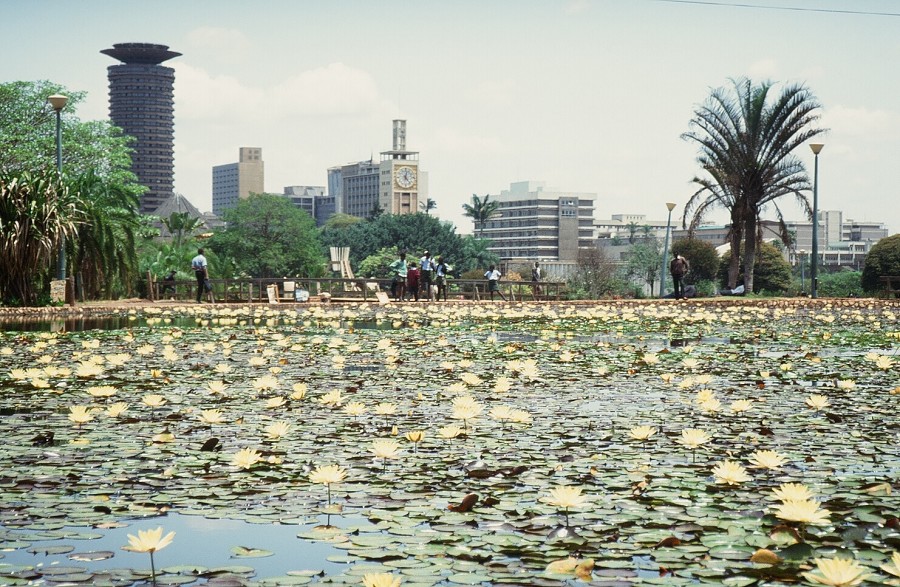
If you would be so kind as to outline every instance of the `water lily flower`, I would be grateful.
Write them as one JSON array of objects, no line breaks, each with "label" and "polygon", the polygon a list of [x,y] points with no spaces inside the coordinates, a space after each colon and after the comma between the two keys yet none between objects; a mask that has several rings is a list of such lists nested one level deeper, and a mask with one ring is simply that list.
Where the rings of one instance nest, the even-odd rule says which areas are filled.
[{"label": "water lily flower", "polygon": [[489,414],[493,419],[503,422],[509,420],[511,417],[512,408],[508,406],[503,405],[497,406],[492,409]]},{"label": "water lily flower", "polygon": [[811,394],[806,400],[806,404],[811,408],[815,410],[820,410],[825,408],[831,405],[827,397],[823,395],[817,394]]},{"label": "water lily flower", "polygon": [[777,469],[783,466],[787,461],[782,455],[775,451],[771,450],[760,450],[754,452],[750,458],[750,462],[754,467],[768,469]]},{"label": "water lily flower", "polygon": [[692,357],[686,358],[682,360],[682,365],[687,369],[691,370],[695,369],[699,366],[700,362],[698,359]]},{"label": "water lily flower", "polygon": [[122,547],[123,550],[135,552],[144,552],[149,553],[151,562],[151,578],[154,586],[156,582],[155,572],[154,553],[168,546],[173,541],[175,534],[174,530],[163,537],[163,527],[159,527],[154,530],[139,530],[137,536],[128,534],[129,545]]},{"label": "water lily flower", "polygon": [[894,576],[900,577],[900,551],[895,551],[892,555],[891,562],[880,567],[884,571]]},{"label": "water lily flower", "polygon": [[658,429],[654,427],[643,425],[634,427],[629,430],[629,434],[631,438],[642,441],[647,440],[653,436],[658,432]]},{"label": "water lily flower", "polygon": [[695,400],[697,404],[702,404],[706,402],[711,401],[716,399],[714,392],[708,389],[701,389],[697,391],[695,396]]},{"label": "water lily flower", "polygon": [[292,400],[296,400],[298,401],[304,399],[304,398],[308,392],[308,385],[305,383],[297,383],[292,386],[292,393],[290,397]]},{"label": "water lily flower", "polygon": [[70,412],[68,415],[68,419],[80,427],[82,425],[93,420],[92,411],[90,407],[82,405],[74,405],[69,408]]},{"label": "water lily flower", "polygon": [[363,587],[399,587],[401,584],[402,577],[396,577],[390,573],[368,573],[363,575]]},{"label": "water lily flower", "polygon": [[222,375],[230,373],[232,369],[231,365],[224,363],[220,363],[215,366],[214,371],[217,373]]},{"label": "water lily flower", "polygon": [[438,429],[438,434],[441,438],[448,439],[452,439],[458,437],[462,433],[462,429],[460,427],[453,425],[448,425]]},{"label": "water lily flower", "polygon": [[284,421],[277,421],[265,427],[264,431],[267,437],[272,440],[277,440],[287,435],[292,425]]},{"label": "water lily flower", "polygon": [[713,474],[717,483],[730,485],[734,485],[751,480],[751,478],[747,473],[745,468],[739,464],[733,461],[724,461],[713,467]]},{"label": "water lily flower", "polygon": [[260,356],[253,356],[248,360],[248,364],[253,367],[258,367],[267,365],[267,360]]},{"label": "water lily flower", "polygon": [[212,394],[223,394],[226,388],[226,384],[221,380],[217,380],[208,382],[207,387]]},{"label": "water lily flower", "polygon": [[699,406],[703,412],[710,413],[716,413],[722,410],[722,405],[720,400],[713,398],[699,404]]},{"label": "water lily flower", "polygon": [[729,406],[731,411],[736,414],[745,412],[750,410],[753,403],[753,401],[748,399],[734,400]]},{"label": "water lily flower", "polygon": [[200,421],[205,424],[219,424],[225,421],[224,417],[221,411],[216,409],[211,409],[207,410],[203,410],[197,415]]},{"label": "water lily flower", "polygon": [[253,388],[258,391],[263,391],[275,389],[280,385],[279,379],[271,375],[265,375],[254,380],[252,383]]},{"label": "water lily flower", "polygon": [[351,402],[344,407],[344,411],[350,416],[357,417],[363,415],[366,411],[366,406],[361,402]]},{"label": "water lily flower", "polygon": [[93,362],[80,362],[75,372],[76,376],[82,378],[88,378],[95,377],[102,374],[104,371],[103,367]]},{"label": "water lily flower", "polygon": [[499,394],[508,392],[511,388],[511,381],[508,377],[502,376],[497,378],[494,385],[493,390],[494,392]]},{"label": "water lily flower", "polygon": [[319,466],[310,473],[309,478],[312,483],[325,484],[327,491],[327,504],[331,505],[331,484],[338,484],[344,480],[347,474],[345,469],[337,465],[328,465],[326,466]]},{"label": "water lily flower", "polygon": [[284,397],[280,396],[275,396],[277,397],[268,398],[265,403],[265,409],[273,409],[278,408],[283,406],[287,403]]},{"label": "water lily flower", "polygon": [[324,394],[319,398],[319,402],[324,405],[331,407],[336,407],[341,405],[342,401],[341,390],[333,390]]},{"label": "water lily flower", "polygon": [[875,363],[878,368],[884,370],[888,370],[892,368],[895,362],[893,359],[887,356],[881,355],[876,359]]},{"label": "water lily flower", "polygon": [[463,394],[468,392],[468,387],[465,383],[461,382],[462,381],[453,383],[446,388],[448,393],[454,394],[455,393]]},{"label": "water lily flower", "polygon": [[513,409],[510,414],[510,421],[517,424],[532,424],[532,417],[530,413],[524,410],[518,409]]},{"label": "water lily flower", "polygon": [[850,587],[859,585],[872,575],[866,572],[866,568],[853,559],[836,557],[837,558],[819,558],[813,559],[817,566],[814,571],[801,573],[804,578],[813,583],[837,587]]},{"label": "water lily flower", "polygon": [[375,406],[374,410],[373,410],[375,414],[384,416],[387,415],[391,415],[395,414],[397,410],[397,406],[395,404],[388,402],[381,402]]},{"label": "water lily flower", "polygon": [[569,508],[580,507],[586,504],[588,500],[587,496],[583,495],[581,487],[566,485],[554,487],[550,490],[550,494],[541,498],[539,500],[555,507],[564,508],[566,526],[568,526],[568,512]]},{"label": "water lily flower", "polygon": [[479,385],[484,382],[479,376],[473,373],[469,372],[465,372],[460,375],[460,379],[467,385],[474,387]]},{"label": "water lily flower", "polygon": [[714,376],[708,373],[704,373],[694,377],[695,382],[699,385],[704,386],[708,385],[714,380]]},{"label": "water lily flower", "polygon": [[106,412],[110,417],[116,418],[120,416],[125,413],[128,409],[128,404],[124,402],[117,402],[107,407]]},{"label": "water lily flower", "polygon": [[809,500],[795,501],[791,501],[784,501],[775,508],[775,514],[777,518],[789,521],[797,522],[803,524],[824,525],[829,523],[830,510],[822,509],[819,502],[815,500]]},{"label": "water lily flower", "polygon": [[152,436],[151,441],[154,443],[170,443],[175,441],[175,436],[168,429],[163,432]]},{"label": "water lily flower", "polygon": [[836,384],[837,388],[843,390],[848,390],[846,391],[852,390],[857,386],[854,380],[845,379],[847,380],[838,380]]},{"label": "water lily flower", "polygon": [[564,363],[573,362],[574,356],[570,351],[567,350],[560,352],[559,359],[560,362]]},{"label": "water lily flower", "polygon": [[565,559],[562,559],[551,562],[545,569],[545,573],[552,574],[574,575],[584,581],[590,581],[592,577],[592,573],[595,563],[594,559],[577,559],[571,556]]},{"label": "water lily flower", "polygon": [[711,439],[708,433],[700,429],[683,429],[681,435],[680,443],[692,449],[695,449],[704,444],[708,443]]},{"label": "water lily flower", "polygon": [[775,498],[782,501],[804,501],[811,500],[815,495],[806,485],[799,483],[784,483],[772,492]]},{"label": "water lily flower", "polygon": [[155,353],[155,347],[149,344],[145,344],[137,348],[136,351],[139,355],[146,356]]},{"label": "water lily flower", "polygon": [[648,365],[654,365],[659,362],[659,358],[657,354],[651,353],[645,353],[642,357],[643,362]]},{"label": "water lily flower", "polygon": [[405,434],[406,439],[413,443],[414,449],[414,453],[417,453],[418,444],[422,442],[425,438],[425,434],[423,430],[413,430],[415,431],[410,431]]},{"label": "water lily flower", "polygon": [[232,456],[232,465],[245,470],[250,468],[257,463],[263,460],[262,454],[254,449],[245,448],[240,450]]},{"label": "water lily flower", "polygon": [[377,459],[382,459],[386,465],[387,459],[393,459],[398,458],[400,450],[399,444],[394,439],[377,439],[372,442],[371,451]]},{"label": "water lily flower", "polygon": [[[663,382],[667,384],[671,383],[675,378],[675,374],[670,372],[660,374],[660,377]],[[606,369],[605,366],[604,369]]]}]

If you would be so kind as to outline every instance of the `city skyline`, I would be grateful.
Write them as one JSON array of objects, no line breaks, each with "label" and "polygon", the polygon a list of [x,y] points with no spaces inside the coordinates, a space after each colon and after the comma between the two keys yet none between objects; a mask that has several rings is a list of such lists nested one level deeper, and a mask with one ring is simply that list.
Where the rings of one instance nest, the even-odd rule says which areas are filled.
[{"label": "city skyline", "polygon": [[[0,71],[2,81],[47,79],[89,94],[77,113],[83,121],[110,117],[104,49],[118,43],[141,42],[169,45],[184,55],[165,63],[175,69],[175,188],[201,210],[211,210],[211,167],[232,161],[240,146],[258,146],[266,152],[266,191],[280,194],[289,185],[326,185],[327,168],[367,158],[389,148],[392,119],[408,120],[408,147],[421,153],[421,169],[430,175],[430,197],[439,203],[435,213],[469,234],[473,227],[460,208],[474,193],[495,195],[515,181],[544,181],[550,189],[598,193],[595,217],[637,212],[653,219],[666,216],[665,201],[677,202],[676,218],[694,189],[689,180],[698,173],[693,146],[680,138],[698,104],[731,77],[806,83],[823,105],[821,126],[827,127],[819,170],[819,209],[844,209],[853,219],[884,221],[894,233],[900,228],[900,209],[893,204],[897,173],[893,158],[900,143],[897,83],[881,64],[892,62],[900,47],[896,4],[883,0],[680,2],[668,0],[615,0],[454,2],[263,2],[252,6],[231,1],[181,3],[168,0],[129,6],[106,0],[86,0],[76,5],[55,0],[13,1],[3,4],[9,32]],[[800,221],[800,209],[785,199],[784,216]],[[813,155],[798,152],[812,176]]]}]

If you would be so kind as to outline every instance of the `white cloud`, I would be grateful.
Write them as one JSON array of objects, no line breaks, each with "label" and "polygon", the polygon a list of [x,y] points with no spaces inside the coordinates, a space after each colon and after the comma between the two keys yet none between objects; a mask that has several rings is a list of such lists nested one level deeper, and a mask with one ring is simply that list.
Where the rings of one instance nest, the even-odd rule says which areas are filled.
[{"label": "white cloud", "polygon": [[233,53],[248,49],[251,45],[249,40],[240,30],[215,27],[204,26],[192,30],[188,34],[187,38],[188,42],[193,48],[214,50],[215,51]]},{"label": "white cloud", "polygon": [[367,72],[349,67],[341,63],[335,63],[294,75],[270,87],[255,87],[244,84],[233,76],[212,74],[182,62],[174,65],[176,72],[176,109],[179,117],[187,119],[221,119],[238,117],[244,120],[267,121],[288,117],[327,116],[357,116],[390,109],[390,105],[380,95],[373,77]]}]

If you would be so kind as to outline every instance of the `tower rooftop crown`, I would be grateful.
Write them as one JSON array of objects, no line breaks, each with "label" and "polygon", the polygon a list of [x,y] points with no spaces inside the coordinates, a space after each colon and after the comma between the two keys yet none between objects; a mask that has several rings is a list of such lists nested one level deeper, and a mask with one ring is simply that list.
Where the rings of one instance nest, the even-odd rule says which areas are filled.
[{"label": "tower rooftop crown", "polygon": [[167,45],[144,43],[121,43],[114,44],[112,49],[105,49],[100,52],[127,64],[159,64],[165,61],[183,55],[174,51],[170,51]]}]

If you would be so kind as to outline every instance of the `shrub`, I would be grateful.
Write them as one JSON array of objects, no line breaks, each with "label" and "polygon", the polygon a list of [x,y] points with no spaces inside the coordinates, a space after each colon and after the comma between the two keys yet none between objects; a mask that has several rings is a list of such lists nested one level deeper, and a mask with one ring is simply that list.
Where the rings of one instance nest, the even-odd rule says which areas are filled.
[{"label": "shrub", "polygon": [[719,256],[716,251],[716,247],[705,241],[695,239],[679,239],[672,244],[672,254],[680,254],[688,260],[690,268],[687,278],[690,283],[697,284],[702,281],[715,280],[719,265]]},{"label": "shrub", "polygon": [[[764,292],[764,295],[781,295],[790,289],[792,281],[790,264],[784,259],[781,251],[774,245],[763,242],[757,248],[754,269],[754,293]],[[720,259],[718,275],[719,281],[724,288],[727,284],[727,280],[729,261],[729,256],[726,252]],[[741,264],[739,270],[738,283],[743,283],[743,254],[741,254]]]},{"label": "shrub", "polygon": [[884,276],[900,276],[900,233],[880,240],[875,244],[866,256],[861,282],[864,290],[869,293],[875,293],[882,289],[880,279]]},{"label": "shrub", "polygon": [[848,297],[852,295],[859,295],[861,287],[861,279],[862,273],[857,271],[837,271],[839,272],[822,274],[818,275],[817,296],[822,297]]}]

